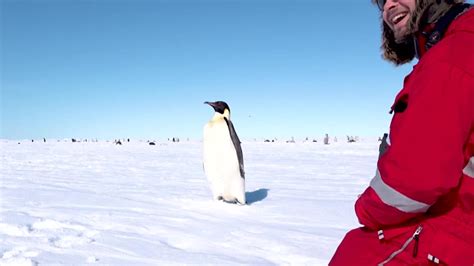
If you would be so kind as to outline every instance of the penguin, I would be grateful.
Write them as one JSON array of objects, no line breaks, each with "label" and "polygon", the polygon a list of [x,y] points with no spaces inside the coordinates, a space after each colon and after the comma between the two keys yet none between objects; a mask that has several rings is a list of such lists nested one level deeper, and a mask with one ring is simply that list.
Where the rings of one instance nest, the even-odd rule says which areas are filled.
[{"label": "penguin", "polygon": [[245,177],[243,155],[240,141],[230,118],[230,109],[227,103],[220,101],[214,102],[204,102],[212,107],[215,111],[214,115],[208,123],[204,126],[203,143],[203,163],[204,171],[209,181],[213,195],[213,200],[220,200],[230,203],[236,203],[242,205],[246,205],[245,186]]}]

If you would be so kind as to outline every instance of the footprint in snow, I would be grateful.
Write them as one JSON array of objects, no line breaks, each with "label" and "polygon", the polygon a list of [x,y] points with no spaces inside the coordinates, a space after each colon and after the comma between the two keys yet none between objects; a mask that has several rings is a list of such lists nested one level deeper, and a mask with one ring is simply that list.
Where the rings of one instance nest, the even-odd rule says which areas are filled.
[{"label": "footprint in snow", "polygon": [[55,220],[45,219],[47,220],[42,220],[35,223],[31,226],[35,233],[45,235],[52,246],[65,249],[79,246],[91,243],[95,241],[94,237],[99,233],[97,231],[91,230],[82,225],[56,221]]}]

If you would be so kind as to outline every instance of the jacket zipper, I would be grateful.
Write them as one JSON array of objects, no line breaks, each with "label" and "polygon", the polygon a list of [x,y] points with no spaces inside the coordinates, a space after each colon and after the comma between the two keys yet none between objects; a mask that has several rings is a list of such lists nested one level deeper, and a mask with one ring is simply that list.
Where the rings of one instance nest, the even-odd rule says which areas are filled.
[{"label": "jacket zipper", "polygon": [[413,235],[413,238],[415,241],[413,253],[413,257],[416,258],[418,252],[418,248],[419,238],[421,232],[423,228],[422,225],[419,225],[417,229]]},{"label": "jacket zipper", "polygon": [[382,266],[386,264],[392,260],[392,259],[405,250],[410,243],[414,240],[415,240],[415,244],[413,253],[413,257],[416,257],[418,250],[418,246],[419,236],[423,228],[423,226],[421,225],[419,225],[413,235],[404,243],[400,249],[392,253],[387,259],[382,262],[378,264],[378,266]]}]

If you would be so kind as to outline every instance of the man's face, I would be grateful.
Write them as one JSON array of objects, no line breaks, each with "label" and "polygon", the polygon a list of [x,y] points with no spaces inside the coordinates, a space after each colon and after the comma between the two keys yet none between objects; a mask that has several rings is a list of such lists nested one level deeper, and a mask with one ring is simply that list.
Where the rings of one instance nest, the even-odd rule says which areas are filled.
[{"label": "man's face", "polygon": [[416,7],[416,0],[387,0],[383,6],[383,19],[390,28],[394,33],[395,40],[399,41],[403,40],[407,33],[408,24],[414,11]]}]

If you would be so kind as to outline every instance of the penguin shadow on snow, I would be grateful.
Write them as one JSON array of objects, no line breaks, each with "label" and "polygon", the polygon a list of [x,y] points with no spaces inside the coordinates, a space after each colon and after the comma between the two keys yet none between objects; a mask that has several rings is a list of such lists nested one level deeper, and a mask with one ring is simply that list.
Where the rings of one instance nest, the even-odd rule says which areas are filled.
[{"label": "penguin shadow on snow", "polygon": [[252,192],[247,192],[245,193],[246,199],[246,204],[249,205],[250,205],[256,202],[261,201],[267,197],[269,189],[261,188],[263,189],[259,189]]}]

